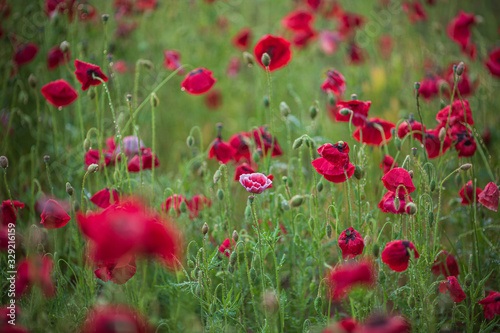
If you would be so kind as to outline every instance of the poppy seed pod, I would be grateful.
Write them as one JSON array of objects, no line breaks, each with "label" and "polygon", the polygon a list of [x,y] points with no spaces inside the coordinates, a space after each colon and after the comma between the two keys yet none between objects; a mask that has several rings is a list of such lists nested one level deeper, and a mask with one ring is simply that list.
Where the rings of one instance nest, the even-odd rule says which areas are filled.
[{"label": "poppy seed pod", "polygon": [[291,112],[290,108],[289,107],[286,102],[282,101],[279,106],[281,114],[284,116],[282,117],[287,117]]},{"label": "poppy seed pod", "polygon": [[203,235],[206,235],[208,233],[209,229],[209,227],[207,223],[205,222],[202,227],[202,231]]},{"label": "poppy seed pod", "polygon": [[6,156],[0,156],[0,167],[4,169],[6,169],[8,166],[8,160]]},{"label": "poppy seed pod", "polygon": [[74,192],[74,190],[72,186],[68,181],[66,184],[66,191],[68,195],[72,196]]},{"label": "poppy seed pod", "polygon": [[292,207],[299,207],[303,202],[304,197],[301,195],[295,195],[295,196],[291,198],[290,203]]},{"label": "poppy seed pod", "polygon": [[270,65],[271,59],[268,53],[264,53],[261,58],[262,65],[263,64],[265,67],[269,67]]}]

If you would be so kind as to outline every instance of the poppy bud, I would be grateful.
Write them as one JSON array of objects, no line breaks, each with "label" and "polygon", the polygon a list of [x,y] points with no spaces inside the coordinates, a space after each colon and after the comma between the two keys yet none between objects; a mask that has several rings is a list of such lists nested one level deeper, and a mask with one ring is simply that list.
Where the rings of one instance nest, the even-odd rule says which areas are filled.
[{"label": "poppy bud", "polygon": [[357,100],[357,94],[351,94],[351,100]]},{"label": "poppy bud", "polygon": [[462,171],[466,171],[470,169],[471,167],[472,169],[472,164],[468,163],[461,165],[460,168]]},{"label": "poppy bud", "polygon": [[44,163],[48,164],[50,161],[50,156],[48,155],[46,155],[43,157]]},{"label": "poppy bud", "polygon": [[126,100],[127,102],[131,102],[132,101],[132,97],[134,97],[130,94],[127,94],[126,96]]},{"label": "poppy bud", "polygon": [[331,106],[335,106],[336,102],[335,100],[335,96],[331,93],[329,93],[328,98],[329,103]]},{"label": "poppy bud", "polygon": [[153,108],[154,106],[155,108],[159,106],[159,99],[155,93],[152,93],[150,98],[150,102]]},{"label": "poppy bud", "polygon": [[60,45],[60,50],[64,53],[68,52],[70,48],[70,44],[66,41],[63,41]]},{"label": "poppy bud", "polygon": [[432,179],[430,183],[430,188],[431,192],[435,192],[434,191],[436,187],[436,183],[434,179]]},{"label": "poppy bud", "polygon": [[464,70],[464,63],[462,62],[460,62],[458,66],[456,68],[456,73],[459,77],[460,76],[463,74]]},{"label": "poppy bud", "polygon": [[253,204],[255,197],[253,195],[249,195],[251,196],[248,196],[248,201],[250,205]]},{"label": "poppy bud", "polygon": [[361,167],[357,165],[355,167],[354,174],[355,178],[359,180],[363,177],[363,171]]},{"label": "poppy bud", "polygon": [[401,149],[401,142],[400,138],[396,136],[394,140],[394,141],[395,146],[399,152]]},{"label": "poppy bud", "polygon": [[195,141],[194,137],[190,135],[187,138],[186,143],[188,147],[192,147],[194,145]]},{"label": "poppy bud", "polygon": [[411,179],[413,179],[414,175],[414,174],[413,170],[411,170],[407,173],[409,173]]},{"label": "poppy bud", "polygon": [[428,214],[428,221],[429,227],[432,227],[433,226],[434,218],[434,214],[431,210]]},{"label": "poppy bud", "polygon": [[106,24],[109,19],[109,15],[108,14],[103,14],[102,17],[103,24],[104,23]]},{"label": "poppy bud", "polygon": [[193,261],[192,260],[188,260],[188,267],[192,269],[196,266],[195,265]]},{"label": "poppy bud", "polygon": [[143,66],[145,68],[149,70],[152,70],[153,68],[154,67],[152,62],[148,60],[144,59],[139,59],[139,64]]},{"label": "poppy bud", "polygon": [[417,153],[417,148],[416,147],[412,147],[411,150],[413,156],[415,157]]},{"label": "poppy bud", "polygon": [[323,188],[323,184],[321,181],[317,184],[316,188],[318,192],[322,192]]},{"label": "poppy bud", "polygon": [[279,106],[281,114],[284,116],[282,117],[287,117],[291,112],[290,108],[289,107],[286,102],[282,101]]},{"label": "poppy bud", "polygon": [[445,140],[446,132],[445,128],[441,128],[439,132],[439,136],[438,136],[440,141],[443,142]]},{"label": "poppy bud", "polygon": [[333,230],[331,225],[329,224],[331,223],[327,223],[326,228],[326,234],[328,238],[331,238],[332,234],[332,230]]},{"label": "poppy bud", "polygon": [[28,82],[31,88],[36,88],[37,84],[37,80],[35,76],[32,74],[30,74],[28,78]]},{"label": "poppy bud", "polygon": [[219,200],[223,200],[224,198],[224,193],[222,189],[218,189],[217,194],[217,196]]},{"label": "poppy bud", "polygon": [[89,89],[87,94],[90,99],[93,100],[95,98],[96,94],[95,89]]},{"label": "poppy bud", "polygon": [[380,248],[378,244],[374,244],[373,248],[372,249],[372,253],[375,258],[378,258],[379,254]]},{"label": "poppy bud", "polygon": [[301,137],[297,138],[294,142],[292,146],[294,148],[292,149],[297,149],[301,147],[303,143],[304,140],[303,137]]},{"label": "poppy bud", "polygon": [[257,150],[252,154],[252,158],[257,164],[260,160],[261,154],[261,151]]},{"label": "poppy bud", "polygon": [[400,200],[397,196],[394,200],[394,206],[396,211],[398,211],[400,207]]},{"label": "poppy bud", "polygon": [[339,112],[342,116],[346,116],[350,114],[352,112],[351,110],[346,108],[342,108]]},{"label": "poppy bud", "polygon": [[282,178],[282,182],[286,184],[288,181],[288,177],[287,176],[283,176]]},{"label": "poppy bud", "polygon": [[420,82],[416,82],[415,81],[414,86],[417,96],[419,95],[419,90],[421,85]]},{"label": "poppy bud", "polygon": [[405,210],[409,215],[415,215],[417,211],[417,207],[414,203],[410,202],[406,205]]},{"label": "poppy bud", "polygon": [[66,191],[68,195],[72,196],[74,192],[74,190],[72,186],[68,181],[66,184]]},{"label": "poppy bud", "polygon": [[295,196],[291,198],[290,203],[292,207],[299,207],[303,202],[304,197],[301,195],[295,195]]},{"label": "poppy bud", "polygon": [[249,275],[252,282],[254,282],[256,279],[257,275],[256,270],[252,267],[249,272]]},{"label": "poppy bud", "polygon": [[230,256],[229,263],[230,261],[230,265],[234,266],[237,260],[237,252],[232,252]]},{"label": "poppy bud", "polygon": [[280,203],[280,207],[285,211],[286,211],[290,210],[290,206],[287,200],[282,200]]},{"label": "poppy bud", "polygon": [[254,59],[253,55],[248,52],[243,52],[243,57],[244,61],[247,65],[248,67],[252,67],[254,64]]},{"label": "poppy bud", "polygon": [[315,119],[318,113],[318,108],[314,105],[310,107],[309,111],[311,119]]},{"label": "poppy bud", "polygon": [[248,205],[245,209],[244,215],[245,213],[245,217],[247,220],[251,220],[252,214],[251,207],[249,206]]},{"label": "poppy bud", "polygon": [[268,53],[264,53],[261,58],[262,65],[263,64],[265,67],[269,67],[271,60],[271,59]]},{"label": "poppy bud", "polygon": [[182,201],[180,205],[180,207],[179,207],[181,212],[184,213],[187,211],[187,205],[185,201]]},{"label": "poppy bud", "polygon": [[208,233],[209,229],[209,227],[207,223],[205,222],[202,227],[202,231],[203,235],[206,235]]},{"label": "poppy bud", "polygon": [[322,308],[323,304],[321,296],[317,296],[314,302],[314,306],[316,311],[320,314],[322,313]]},{"label": "poppy bud", "polygon": [[264,106],[265,108],[269,108],[270,104],[270,101],[268,96],[264,96],[263,101]]},{"label": "poppy bud", "polygon": [[95,173],[98,169],[100,167],[96,164],[91,164],[88,168],[87,170],[89,174],[91,173]]},{"label": "poppy bud", "polygon": [[84,150],[87,151],[91,148],[91,141],[88,137],[86,138],[85,139],[83,143]]},{"label": "poppy bud", "polygon": [[6,156],[0,156],[0,167],[4,169],[6,169],[8,166],[8,160]]},{"label": "poppy bud", "polygon": [[232,239],[233,239],[235,243],[239,240],[239,235],[237,231],[235,230],[234,230],[232,235]]}]

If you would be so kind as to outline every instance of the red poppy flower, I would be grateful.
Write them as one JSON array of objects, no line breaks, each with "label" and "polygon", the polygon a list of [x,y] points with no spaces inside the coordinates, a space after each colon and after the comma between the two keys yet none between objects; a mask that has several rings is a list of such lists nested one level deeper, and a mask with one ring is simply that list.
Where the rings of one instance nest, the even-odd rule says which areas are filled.
[{"label": "red poppy flower", "polygon": [[269,67],[269,71],[274,71],[279,69],[287,65],[291,61],[292,53],[290,47],[291,43],[286,39],[268,34],[263,36],[257,43],[254,48],[255,59],[261,67],[265,68],[262,62],[262,57],[264,53],[268,54],[271,60]]},{"label": "red poppy flower", "polygon": [[458,264],[455,258],[451,254],[444,250],[442,250],[438,255],[436,260],[431,268],[433,274],[437,276],[441,274],[446,277],[451,276],[455,276],[455,277],[459,275],[459,269]]},{"label": "red poppy flower", "polygon": [[350,64],[356,65],[360,64],[364,62],[366,57],[364,52],[358,44],[354,42],[353,42],[349,45],[348,54],[348,60]]},{"label": "red poppy flower", "polygon": [[428,100],[434,97],[439,95],[439,88],[440,78],[434,75],[429,75],[424,78],[424,79],[420,81],[419,95],[423,97],[424,99]]},{"label": "red poppy flower", "polygon": [[495,183],[489,182],[485,187],[483,191],[479,194],[478,198],[478,202],[480,203],[487,208],[491,210],[496,212],[498,210],[500,193],[499,188]]},{"label": "red poppy flower", "polygon": [[459,196],[462,198],[461,205],[469,205],[474,203],[475,200],[477,203],[479,199],[479,195],[482,191],[482,189],[476,186],[476,197],[474,201],[473,193],[473,185],[471,180],[469,181],[468,181],[466,185],[463,186],[459,192]]},{"label": "red poppy flower", "polygon": [[57,201],[51,199],[46,202],[43,211],[41,215],[41,224],[47,229],[54,229],[63,227],[72,219],[61,206]]},{"label": "red poppy flower", "polygon": [[193,95],[197,95],[205,93],[211,89],[217,80],[213,76],[211,71],[207,69],[203,68],[197,68],[187,74],[184,80],[182,81],[181,86],[183,91],[187,91],[188,93]]},{"label": "red poppy flower", "polygon": [[425,147],[429,160],[440,156],[441,146],[443,144],[442,151],[443,154],[450,148],[451,144],[451,139],[446,135],[443,143],[439,139],[439,127],[431,130],[425,130]]},{"label": "red poppy flower", "polygon": [[322,0],[307,0],[305,1],[308,7],[315,11],[317,11],[319,8],[321,4]]},{"label": "red poppy flower", "polygon": [[267,176],[261,173],[254,173],[250,174],[244,174],[240,175],[239,182],[248,192],[256,194],[261,194],[265,190],[272,187],[273,175]]},{"label": "red poppy flower", "polygon": [[231,160],[234,156],[236,152],[236,150],[229,144],[225,142],[219,137],[213,141],[213,142],[212,146],[209,151],[209,158],[211,159],[215,158],[220,162],[224,164],[225,164]]},{"label": "red poppy flower", "polygon": [[38,46],[36,44],[32,43],[25,43],[17,46],[15,52],[13,60],[17,66],[22,66],[32,61],[36,56],[39,50]]},{"label": "red poppy flower", "polygon": [[126,332],[143,333],[151,333],[153,331],[146,321],[142,316],[126,306],[106,305],[101,305],[90,310],[83,325],[82,333],[90,333],[103,332],[116,333],[126,331]]},{"label": "red poppy flower", "polygon": [[18,210],[18,208],[23,209],[25,206],[25,204],[18,201],[14,201],[6,200],[7,201],[3,201],[0,207],[0,225],[4,226],[8,226],[10,223],[15,224],[17,219],[16,213]]},{"label": "red poppy flower", "polygon": [[313,23],[315,18],[311,13],[305,10],[298,9],[291,12],[286,15],[281,21],[282,26],[289,30],[293,32],[298,32],[307,31],[311,30],[311,26]]},{"label": "red poppy flower", "polygon": [[413,250],[415,255],[415,259],[419,258],[419,254],[412,242],[405,240],[397,240],[387,243],[381,254],[382,263],[383,262],[388,265],[391,270],[398,272],[403,272],[408,268],[410,256],[410,251],[408,250]]},{"label": "red poppy flower", "polygon": [[128,163],[127,168],[129,172],[139,172],[141,169],[141,160],[142,162],[142,170],[147,170],[153,168],[153,158],[154,160],[154,166],[155,168],[159,166],[159,161],[156,155],[153,157],[151,150],[151,148],[141,148],[141,159],[138,154],[131,158]]},{"label": "red poppy flower", "polygon": [[354,228],[350,227],[342,232],[339,237],[338,242],[339,247],[342,251],[342,255],[343,259],[350,259],[354,258],[362,253],[364,248],[364,241],[360,234]]},{"label": "red poppy flower", "polygon": [[[477,80],[472,82],[469,76],[467,71],[467,67],[464,67],[464,71],[461,76],[457,78],[457,85],[455,94],[454,98],[458,100],[458,92],[460,92],[461,97],[471,96],[478,84]],[[453,64],[447,68],[449,69],[443,74],[443,79],[449,83],[450,90],[446,89],[444,91],[444,95],[448,97],[450,96],[453,90],[454,84],[454,79],[453,77],[454,73],[453,68]]]},{"label": "red poppy flower", "polygon": [[78,214],[77,219],[81,231],[90,242],[91,258],[97,263],[120,262],[123,257],[130,255],[149,255],[158,257],[165,266],[175,268],[177,264],[176,259],[180,257],[180,236],[176,229],[171,222],[151,212],[140,203],[129,199],[113,205],[98,213],[91,213],[86,215]]},{"label": "red poppy flower", "polygon": [[471,47],[472,42],[471,41],[472,36],[471,29],[477,22],[475,15],[472,13],[465,13],[464,11],[460,10],[457,16],[450,21],[447,28],[447,33],[450,38],[456,43],[461,46],[462,51],[464,51]]},{"label": "red poppy flower", "polygon": [[230,253],[232,252],[232,247],[231,240],[228,238],[223,241],[219,248],[219,252],[223,253],[226,257],[230,257]]},{"label": "red poppy flower", "polygon": [[123,60],[117,60],[117,61],[113,63],[113,69],[116,73],[121,74],[125,74],[128,70],[128,68],[127,63]]},{"label": "red poppy flower", "polygon": [[342,300],[352,288],[358,286],[372,286],[376,281],[376,273],[372,262],[366,261],[354,262],[337,265],[328,275],[327,282],[331,290],[330,296],[332,300]]},{"label": "red poppy flower", "polygon": [[[346,89],[345,80],[344,76],[339,72],[332,68],[333,69],[329,69],[327,73],[327,77],[321,86],[321,89],[327,93],[331,92],[338,96],[339,95],[343,95]],[[347,103],[349,102],[345,102],[343,103]]]},{"label": "red poppy flower", "polygon": [[294,33],[292,40],[292,43],[295,47],[300,48],[306,47],[312,40],[316,38],[317,34],[316,30],[311,29],[310,30],[306,30]]},{"label": "red poppy flower", "polygon": [[242,51],[244,51],[249,48],[251,42],[251,38],[252,34],[250,28],[246,27],[240,30],[232,39],[232,44],[237,48]]},{"label": "red poppy flower", "polygon": [[234,157],[234,161],[238,162],[242,159],[246,159],[247,161],[251,160],[249,143],[252,136],[251,132],[242,132],[234,134],[230,139],[229,143],[235,150]]},{"label": "red poppy flower", "polygon": [[222,94],[220,90],[215,90],[215,89],[205,95],[205,104],[208,109],[214,110],[219,109],[222,103]]},{"label": "red poppy flower", "polygon": [[361,329],[361,326],[355,319],[351,318],[344,318],[336,323],[336,324],[330,327],[323,330],[322,333],[354,333]]},{"label": "red poppy flower", "polygon": [[[379,146],[387,143],[392,137],[392,128],[395,128],[395,124],[388,121],[383,120],[379,118],[370,118],[367,122],[363,127],[358,127],[354,133],[353,132],[353,137],[359,142],[361,142],[361,135],[362,137],[362,143]],[[383,138],[380,128],[384,134]]]},{"label": "red poppy flower", "polygon": [[135,6],[136,9],[141,12],[155,10],[158,4],[158,0],[137,0]]},{"label": "red poppy flower", "polygon": [[[470,125],[474,125],[474,121],[472,115],[471,109],[468,100],[464,98],[463,103],[463,107],[461,100],[457,100],[452,103],[451,112],[450,111],[450,105],[448,105],[438,112],[436,116],[436,120],[444,125],[445,125],[449,117],[449,127],[461,122],[469,124]],[[465,115],[464,112],[464,107],[465,109]]]},{"label": "red poppy flower", "polygon": [[98,265],[98,269],[95,270],[94,273],[96,277],[105,282],[111,281],[116,284],[124,284],[131,278],[135,275],[136,269],[135,257],[131,255],[123,257],[119,262],[111,262],[100,264]]},{"label": "red poppy flower", "polygon": [[[272,147],[272,157],[282,156],[283,152],[276,138],[271,135],[268,130],[266,125],[258,128],[260,130],[253,130],[253,135],[256,146],[261,149],[267,154]],[[262,136],[262,142],[260,141]]]},{"label": "red poppy flower", "polygon": [[[227,75],[231,78],[233,78],[237,76],[240,70],[240,61],[239,57],[232,57],[229,61],[228,66],[226,70]],[[247,66],[251,67],[251,63]]]},{"label": "red poppy flower", "polygon": [[183,201],[186,201],[186,198],[182,195],[173,194],[173,195],[168,197],[165,202],[161,204],[161,209],[165,211],[167,213],[169,212],[170,208],[172,208],[177,212],[177,216],[181,214],[180,206]]},{"label": "red poppy flower", "polygon": [[128,38],[133,31],[138,27],[138,23],[136,22],[119,22],[115,31],[114,34],[117,38],[124,38],[122,39]]},{"label": "red poppy flower", "polygon": [[375,315],[365,321],[360,333],[411,333],[411,327],[408,321],[404,317],[400,316],[387,317]]},{"label": "red poppy flower", "polygon": [[[100,160],[99,150],[95,149],[90,149],[85,155],[84,159],[85,163],[86,166],[90,166],[92,164],[98,164],[99,166]],[[102,152],[104,155],[104,160],[103,165],[109,165],[111,162],[111,154],[107,151],[103,149]]]},{"label": "red poppy flower", "polygon": [[351,178],[354,173],[355,168],[353,164],[349,162],[349,145],[345,142],[340,141],[334,145],[328,143],[321,146],[317,151],[322,157],[316,159],[311,162],[313,166],[319,174],[323,175],[326,180],[336,183],[345,182],[347,179]]},{"label": "red poppy flower", "polygon": [[[164,53],[164,61],[163,63],[164,67],[172,71],[174,71],[178,69],[182,65],[180,61],[181,57],[181,55],[178,51],[174,50],[165,50]],[[177,74],[181,75],[184,74],[184,69],[181,69]]]},{"label": "red poppy flower", "polygon": [[192,200],[187,201],[187,206],[189,210],[192,214],[190,214],[190,218],[197,217],[199,216],[199,212],[205,208],[206,207],[211,207],[212,203],[210,199],[207,198],[200,194],[197,194],[190,199]]},{"label": "red poppy flower", "polygon": [[410,23],[414,24],[417,22],[422,21],[426,21],[428,18],[427,14],[423,6],[420,1],[416,0],[417,1],[409,2],[411,1],[406,1],[402,3],[402,8],[403,10],[408,16]]},{"label": "red poppy flower", "polygon": [[342,36],[348,36],[352,34],[363,25],[365,21],[364,17],[358,14],[349,12],[342,12],[339,18],[339,32],[340,32]]},{"label": "red poppy flower", "polygon": [[337,51],[339,42],[342,40],[340,33],[336,31],[324,30],[319,33],[319,45],[322,51],[327,55],[331,55],[335,53]]},{"label": "red poppy flower", "polygon": [[368,113],[371,105],[371,101],[365,101],[367,102],[356,100],[352,100],[348,101],[341,101],[337,102],[336,106],[336,110],[335,119],[341,122],[349,122],[351,118],[351,113],[344,115],[340,114],[340,110],[344,109],[348,109],[352,111],[352,123],[354,126],[361,127],[366,125]]},{"label": "red poppy flower", "polygon": [[1,0],[0,3],[0,17],[6,19],[10,16],[11,12],[11,7],[7,0]]},{"label": "red poppy flower", "polygon": [[378,205],[382,212],[386,213],[399,214],[409,213],[409,207],[407,210],[406,205],[408,203],[413,202],[411,196],[404,195],[401,191],[398,197],[399,201],[399,207],[397,210],[395,202],[396,192],[388,191],[381,200]]},{"label": "red poppy flower", "polygon": [[[111,192],[108,186],[105,188],[95,193],[90,199],[90,201],[99,207],[105,209],[111,205],[111,204],[115,204],[119,203],[119,196],[117,191],[113,189]],[[111,198],[111,194],[112,192],[112,196]]]},{"label": "red poppy flower", "polygon": [[439,290],[443,294],[449,291],[450,295],[450,296],[455,303],[459,303],[463,301],[466,297],[466,296],[461,287],[456,277],[454,276],[448,276],[447,279],[440,283]]},{"label": "red poppy flower", "polygon": [[77,99],[78,95],[76,91],[68,82],[63,79],[60,79],[49,83],[45,85],[41,88],[41,92],[48,102],[56,107],[61,107],[66,106],[71,104]]},{"label": "red poppy flower", "polygon": [[235,171],[235,175],[234,179],[235,181],[239,181],[241,175],[246,174],[250,174],[255,173],[255,171],[251,166],[246,163],[243,163],[237,167]]},{"label": "red poppy flower", "polygon": [[87,3],[80,3],[77,7],[78,13],[77,11],[79,21],[84,22],[90,21],[96,17],[97,11],[95,7]]},{"label": "red poppy flower", "polygon": [[44,10],[46,14],[50,19],[54,18],[57,13],[63,14],[67,13],[70,20],[72,20],[73,19],[74,11],[75,0],[45,0],[44,6]]},{"label": "red poppy flower", "polygon": [[56,292],[51,276],[53,269],[53,260],[48,256],[35,256],[25,258],[20,262],[18,264],[15,285],[16,298],[18,298],[30,290],[33,285],[37,285],[46,297],[53,297]]},{"label": "red poppy flower", "polygon": [[482,305],[485,318],[489,320],[495,319],[494,318],[496,314],[500,314],[500,292],[490,291],[487,297],[478,302],[478,304]]},{"label": "red poppy flower", "polygon": [[410,119],[402,122],[401,123],[398,128],[398,136],[401,140],[402,139],[411,132],[414,132],[413,135],[414,138],[420,141],[422,141],[423,134],[422,134],[425,129],[425,125],[422,130],[422,123],[418,122],[413,119],[413,115],[410,115]]},{"label": "red poppy flower", "polygon": [[68,51],[65,52],[61,51],[60,46],[58,45],[50,49],[50,50],[47,56],[47,65],[49,70],[52,70],[56,68],[60,65],[64,64],[69,61],[70,57],[70,52]]},{"label": "red poppy flower", "polygon": [[411,193],[415,191],[415,187],[413,184],[412,179],[409,173],[406,169],[402,168],[394,168],[384,175],[381,179],[386,189],[393,192],[396,192],[399,186],[399,194]]},{"label": "red poppy flower", "polygon": [[[17,321],[22,317],[21,309],[16,305],[10,304],[4,306],[0,308],[0,331],[4,333],[28,333],[31,332]],[[16,326],[12,325],[12,319],[15,315],[16,320],[15,325]],[[0,1],[0,18],[2,15],[1,10],[2,4]]]},{"label": "red poppy flower", "polygon": [[461,123],[457,123],[448,129],[451,138],[455,144],[454,147],[458,153],[458,157],[469,157],[473,156],[477,148],[477,145],[473,135],[472,131],[467,128],[466,126]]},{"label": "red poppy flower", "polygon": [[498,47],[490,51],[488,57],[489,57],[485,64],[487,68],[492,75],[496,77],[500,77],[500,47]]},{"label": "red poppy flower", "polygon": [[384,174],[387,174],[392,168],[396,168],[398,167],[398,163],[396,162],[395,164],[395,161],[393,157],[389,155],[384,155],[384,157],[382,161],[379,166],[383,171]]},{"label": "red poppy flower", "polygon": [[380,36],[380,37],[378,45],[379,52],[381,53],[384,59],[389,60],[391,56],[394,47],[394,43],[392,38],[390,35],[384,34]]},{"label": "red poppy flower", "polygon": [[108,82],[108,77],[102,72],[100,67],[89,63],[83,62],[77,59],[75,61],[75,68],[76,66],[75,74],[78,80],[82,85],[81,89],[84,91],[88,89],[91,86],[95,86],[100,84],[102,82],[92,77],[97,77],[101,78],[104,82]]}]

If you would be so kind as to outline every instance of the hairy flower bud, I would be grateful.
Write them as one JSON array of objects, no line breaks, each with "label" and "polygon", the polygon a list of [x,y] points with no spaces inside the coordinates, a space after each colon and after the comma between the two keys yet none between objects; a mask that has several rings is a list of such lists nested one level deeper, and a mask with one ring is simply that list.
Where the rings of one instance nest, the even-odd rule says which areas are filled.
[{"label": "hairy flower bud", "polygon": [[248,67],[252,67],[254,64],[254,59],[253,55],[248,52],[243,52],[243,57],[244,61],[247,65]]},{"label": "hairy flower bud", "polygon": [[0,167],[4,169],[6,169],[8,166],[8,160],[6,156],[0,156]]},{"label": "hairy flower bud", "polygon": [[72,196],[74,192],[74,190],[72,186],[68,181],[66,184],[66,191],[69,196]]},{"label": "hairy flower bud", "polygon": [[460,62],[456,68],[456,72],[457,76],[461,76],[463,74],[464,70],[464,63],[462,62]]},{"label": "hairy flower bud", "polygon": [[318,192],[322,192],[322,191],[324,187],[322,182],[321,181],[317,184],[316,188]]},{"label": "hairy flower bud", "polygon": [[417,212],[417,207],[414,203],[410,202],[406,205],[405,210],[409,215],[415,215]]},{"label": "hairy flower bud", "polygon": [[158,107],[160,102],[158,97],[157,97],[156,93],[152,93],[150,97],[150,102],[152,107]]},{"label": "hairy flower bud", "polygon": [[206,235],[208,233],[209,229],[209,227],[207,223],[205,222],[202,227],[202,231],[203,235]]},{"label": "hairy flower bud", "polygon": [[462,171],[466,171],[472,168],[472,164],[468,163],[461,165],[460,168]]},{"label": "hairy flower bud", "polygon": [[238,242],[239,238],[239,235],[237,231],[235,230],[234,230],[232,235],[232,239],[233,239],[235,243]]},{"label": "hairy flower bud", "polygon": [[291,206],[294,207],[300,207],[298,206],[302,205],[304,198],[302,195],[295,195],[295,196],[291,198],[290,203]]},{"label": "hairy flower bud", "polygon": [[264,53],[261,58],[262,65],[263,64],[265,67],[269,67],[271,60],[271,59],[268,53]]},{"label": "hairy flower bud", "polygon": [[309,112],[311,119],[315,119],[318,113],[318,108],[314,105],[310,107]]},{"label": "hairy flower bud", "polygon": [[297,138],[294,142],[292,146],[294,148],[292,149],[297,149],[301,147],[303,143],[304,140],[303,137],[301,137]]},{"label": "hairy flower bud", "polygon": [[87,170],[89,174],[91,173],[95,173],[98,169],[100,167],[96,164],[91,164],[88,168]]},{"label": "hairy flower bud", "polygon": [[186,140],[186,143],[188,147],[192,147],[194,145],[195,141],[194,137],[190,135],[189,135]]},{"label": "hairy flower bud", "polygon": [[287,117],[291,112],[290,108],[289,107],[286,102],[282,101],[279,106],[280,110],[281,113],[283,117]]},{"label": "hairy flower bud", "polygon": [[446,136],[446,132],[445,128],[441,128],[438,135],[440,141],[443,142],[445,140]]},{"label": "hairy flower bud", "polygon": [[224,198],[224,191],[222,189],[218,189],[217,194],[218,199],[222,201]]},{"label": "hairy flower bud", "polygon": [[63,41],[60,45],[60,50],[64,53],[68,52],[70,48],[70,44],[66,41]]}]

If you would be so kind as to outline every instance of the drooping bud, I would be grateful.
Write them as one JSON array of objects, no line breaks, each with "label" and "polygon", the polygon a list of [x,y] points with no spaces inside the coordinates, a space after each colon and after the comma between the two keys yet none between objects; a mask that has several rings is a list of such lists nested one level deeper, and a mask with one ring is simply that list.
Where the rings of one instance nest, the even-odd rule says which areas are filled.
[{"label": "drooping bud", "polygon": [[461,76],[463,74],[464,70],[464,63],[462,62],[460,62],[456,68],[456,72],[457,76]]},{"label": "drooping bud", "polygon": [[331,238],[332,234],[332,231],[333,229],[330,223],[327,223],[326,228],[326,234],[328,238]]},{"label": "drooping bud", "polygon": [[89,89],[87,94],[90,100],[92,100],[96,97],[96,93],[95,89]]},{"label": "drooping bud", "polygon": [[220,169],[217,169],[215,173],[214,172],[213,181],[214,183],[218,183],[218,181],[219,181],[221,177],[221,173]]},{"label": "drooping bud", "polygon": [[290,108],[289,107],[286,102],[282,101],[279,106],[282,116],[286,118],[291,112]]},{"label": "drooping bud", "polygon": [[246,206],[244,214],[246,219],[247,220],[251,220],[252,216],[251,206],[250,208],[250,206]]},{"label": "drooping bud", "polygon": [[237,260],[237,252],[235,251],[231,253],[229,261],[231,266],[234,266]]},{"label": "drooping bud", "polygon": [[88,151],[91,147],[91,142],[90,138],[86,137],[84,140],[83,145],[85,151]]},{"label": "drooping bud", "polygon": [[73,196],[74,190],[72,186],[68,181],[66,184],[66,191],[69,196]]},{"label": "drooping bud", "polygon": [[290,201],[290,205],[293,207],[298,207],[303,203],[304,197],[301,195],[296,195],[292,197]]},{"label": "drooping bud", "polygon": [[232,235],[232,239],[233,239],[235,243],[238,242],[239,238],[239,235],[237,231],[235,230],[234,230]]},{"label": "drooping bud", "polygon": [[280,203],[280,207],[285,211],[286,211],[290,210],[290,206],[288,201],[286,200],[282,200]]},{"label": "drooping bud", "polygon": [[28,78],[28,82],[31,88],[36,88],[37,84],[37,80],[35,76],[32,74],[30,74]]},{"label": "drooping bud", "polygon": [[70,44],[66,41],[63,41],[60,45],[60,50],[64,53],[68,52],[70,48]]},{"label": "drooping bud", "polygon": [[257,149],[252,155],[252,160],[253,158],[254,162],[258,163],[260,160],[262,152],[260,149]]},{"label": "drooping bud", "polygon": [[322,314],[322,308],[323,304],[321,296],[317,296],[314,302],[314,306],[317,313]]},{"label": "drooping bud", "polygon": [[4,169],[6,169],[8,166],[8,160],[6,156],[0,156],[0,167]]},{"label": "drooping bud", "polygon": [[253,55],[248,52],[243,52],[243,57],[244,61],[247,65],[248,67],[252,67],[254,64],[254,59]]},{"label": "drooping bud", "polygon": [[411,180],[412,178],[413,180],[414,174],[413,170],[409,170],[409,172],[408,172],[410,176]]},{"label": "drooping bud", "polygon": [[154,68],[153,64],[150,60],[144,59],[139,59],[138,61],[139,65],[141,65],[145,68],[149,70],[152,70]]},{"label": "drooping bud", "polygon": [[446,135],[446,131],[444,127],[442,128],[441,128],[439,132],[439,136],[438,136],[440,141],[443,142],[445,139]]},{"label": "drooping bud", "polygon": [[292,149],[297,149],[301,147],[303,143],[304,140],[303,137],[301,137],[297,138],[294,142],[292,146],[294,148]]},{"label": "drooping bud", "polygon": [[271,60],[271,59],[268,53],[264,53],[261,58],[262,65],[263,64],[265,67],[269,67]]},{"label": "drooping bud", "polygon": [[188,267],[192,269],[195,267],[194,261],[190,259],[188,261]]},{"label": "drooping bud", "polygon": [[254,267],[252,267],[249,272],[249,275],[252,282],[255,282],[257,275],[256,271]]},{"label": "drooping bud", "polygon": [[417,206],[412,202],[408,202],[410,203],[406,204],[405,211],[410,215],[415,215],[417,212]]},{"label": "drooping bud", "polygon": [[430,186],[431,193],[432,191],[433,193],[436,187],[436,181],[433,179],[432,179],[429,186]]},{"label": "drooping bud", "polygon": [[461,165],[460,168],[462,171],[466,171],[472,168],[472,164],[468,163]]},{"label": "drooping bud", "polygon": [[218,189],[217,194],[218,199],[222,201],[224,198],[224,191],[222,189]]},{"label": "drooping bud", "polygon": [[431,211],[429,211],[428,216],[428,221],[429,227],[432,227],[434,222],[434,213]]},{"label": "drooping bud", "polygon": [[209,227],[207,223],[205,222],[202,227],[202,231],[203,235],[206,235],[208,233],[209,229]]},{"label": "drooping bud", "polygon": [[186,143],[188,147],[192,147],[194,145],[195,141],[194,137],[190,135],[189,135],[186,140]]},{"label": "drooping bud", "polygon": [[400,200],[397,196],[394,200],[394,206],[396,211],[398,211],[400,207]]},{"label": "drooping bud", "polygon": [[87,170],[89,174],[91,173],[95,173],[98,169],[99,168],[97,164],[91,164],[88,168]]},{"label": "drooping bud", "polygon": [[380,248],[378,244],[374,244],[372,249],[372,253],[375,258],[378,258],[379,254]]}]

